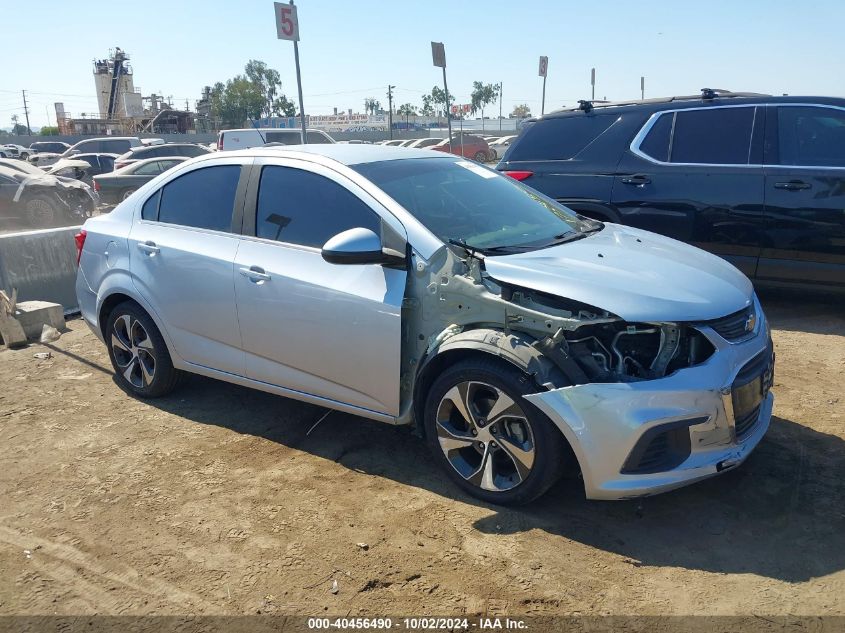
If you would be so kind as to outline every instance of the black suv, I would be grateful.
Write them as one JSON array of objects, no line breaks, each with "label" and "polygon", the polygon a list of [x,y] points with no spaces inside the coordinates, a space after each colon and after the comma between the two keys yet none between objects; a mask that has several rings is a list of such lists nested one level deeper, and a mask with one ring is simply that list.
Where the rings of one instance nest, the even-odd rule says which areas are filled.
[{"label": "black suv", "polygon": [[717,254],[732,262],[756,283],[785,286],[813,285],[819,289],[845,291],[845,99],[814,97],[782,97],[704,90],[701,95],[602,105],[581,101],[579,108],[555,112],[527,124],[496,167],[590,218],[635,226],[685,241]]}]

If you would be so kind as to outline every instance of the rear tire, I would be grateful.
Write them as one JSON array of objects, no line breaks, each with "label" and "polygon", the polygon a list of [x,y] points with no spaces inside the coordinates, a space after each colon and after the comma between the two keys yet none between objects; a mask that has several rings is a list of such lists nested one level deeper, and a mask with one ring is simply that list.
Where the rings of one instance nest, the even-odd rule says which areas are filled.
[{"label": "rear tire", "polygon": [[183,381],[184,372],[175,369],[165,342],[160,332],[149,315],[135,302],[128,301],[120,304],[113,309],[108,317],[105,337],[110,359],[114,368],[116,379],[122,388],[141,398],[156,398],[169,394]]},{"label": "rear tire", "polygon": [[481,151],[480,151],[475,154],[474,159],[478,162],[482,163],[486,161],[486,153]]},{"label": "rear tire", "polygon": [[455,484],[467,493],[486,502],[503,505],[518,505],[527,503],[541,496],[560,478],[568,465],[571,453],[559,429],[540,411],[521,396],[537,392],[537,387],[528,376],[512,365],[491,357],[468,359],[447,368],[433,383],[426,398],[424,418],[426,440],[435,457]]}]

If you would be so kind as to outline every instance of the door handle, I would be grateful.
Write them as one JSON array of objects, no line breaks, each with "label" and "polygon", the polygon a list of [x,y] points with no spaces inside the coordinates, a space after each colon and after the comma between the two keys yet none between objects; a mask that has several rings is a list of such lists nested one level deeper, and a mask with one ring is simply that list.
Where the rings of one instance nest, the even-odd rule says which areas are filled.
[{"label": "door handle", "polygon": [[138,249],[152,256],[160,252],[160,250],[154,242],[150,241],[140,242],[137,245]]},{"label": "door handle", "polygon": [[265,272],[263,268],[256,266],[252,266],[248,268],[244,267],[239,268],[240,274],[248,278],[255,283],[271,280],[271,276]]},{"label": "door handle", "polygon": [[636,186],[643,186],[651,183],[651,179],[644,175],[640,174],[636,174],[631,176],[621,178],[621,182],[624,184],[628,184]]},{"label": "door handle", "polygon": [[791,180],[793,181],[775,183],[774,186],[777,189],[781,189],[790,191],[794,191],[810,189],[812,185],[808,183],[798,180]]}]

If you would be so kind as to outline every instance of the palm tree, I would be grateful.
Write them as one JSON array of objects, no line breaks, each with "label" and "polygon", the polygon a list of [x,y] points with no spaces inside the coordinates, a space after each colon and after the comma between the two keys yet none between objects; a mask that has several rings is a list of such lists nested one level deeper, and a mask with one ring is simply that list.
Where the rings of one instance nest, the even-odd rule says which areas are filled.
[{"label": "palm tree", "polygon": [[410,103],[406,103],[399,107],[398,111],[397,111],[400,116],[405,116],[406,120],[406,129],[408,125],[409,116],[417,114],[416,108]]}]

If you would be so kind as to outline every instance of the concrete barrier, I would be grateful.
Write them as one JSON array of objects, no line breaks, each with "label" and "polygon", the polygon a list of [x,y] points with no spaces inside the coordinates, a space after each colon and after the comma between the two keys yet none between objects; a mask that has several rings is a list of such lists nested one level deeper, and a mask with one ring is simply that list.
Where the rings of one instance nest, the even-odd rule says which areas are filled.
[{"label": "concrete barrier", "polygon": [[80,226],[3,234],[0,235],[0,287],[10,293],[13,287],[18,289],[18,301],[49,301],[61,304],[66,315],[79,312],[75,293],[76,265],[77,252],[74,237]]}]

